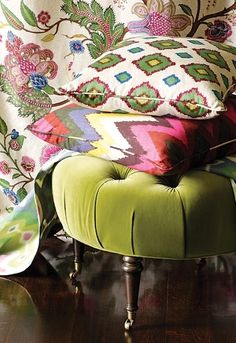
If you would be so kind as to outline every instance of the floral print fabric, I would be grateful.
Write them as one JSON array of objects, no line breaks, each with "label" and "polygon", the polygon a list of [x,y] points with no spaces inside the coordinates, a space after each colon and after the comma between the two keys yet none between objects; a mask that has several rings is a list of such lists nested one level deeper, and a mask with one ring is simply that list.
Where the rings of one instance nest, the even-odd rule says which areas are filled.
[{"label": "floral print fabric", "polygon": [[138,17],[132,13],[132,8],[137,2],[122,0],[114,2],[110,0],[102,1],[82,1],[62,0],[51,3],[45,0],[39,2],[27,1],[1,0],[0,5],[0,47],[1,51],[0,62],[0,99],[1,105],[0,128],[0,215],[10,211],[24,199],[32,188],[35,175],[48,154],[50,148],[46,149],[43,143],[35,139],[25,128],[29,124],[45,115],[68,100],[64,97],[57,94],[56,87],[74,78],[76,73],[95,58],[112,47],[129,34],[127,26],[129,22]]},{"label": "floral print fabric", "polygon": [[[139,17],[131,10],[137,2],[136,0],[84,0],[59,0],[51,1],[43,0],[39,1],[25,0],[0,0],[0,104],[1,108],[0,117],[0,261],[1,269],[0,274],[13,273],[25,269],[31,262],[33,255],[27,258],[27,251],[36,251],[37,244],[33,238],[38,235],[38,227],[36,211],[32,211],[33,205],[32,193],[36,175],[44,163],[61,149],[41,141],[25,129],[31,123],[68,101],[65,97],[58,94],[56,88],[74,78],[79,70],[123,39],[131,35],[127,27],[129,22],[134,21]],[[28,204],[29,210],[23,209]]]},{"label": "floral print fabric", "polygon": [[168,0],[145,0],[134,5],[133,11],[139,18],[139,20],[131,21],[128,25],[130,32],[145,32],[151,35],[187,36],[205,38],[217,41],[222,43],[235,44],[236,36],[236,4],[234,0],[211,0],[205,1],[201,0],[174,0],[176,1]]}]

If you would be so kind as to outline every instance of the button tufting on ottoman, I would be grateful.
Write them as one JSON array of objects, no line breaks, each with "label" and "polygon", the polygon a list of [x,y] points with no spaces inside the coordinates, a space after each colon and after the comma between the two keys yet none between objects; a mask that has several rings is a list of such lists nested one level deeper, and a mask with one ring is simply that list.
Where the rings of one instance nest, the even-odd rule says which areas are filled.
[{"label": "button tufting on ottoman", "polygon": [[181,259],[220,254],[236,250],[236,212],[234,197],[230,182],[227,178],[203,171],[197,170],[192,170],[180,177],[158,177],[136,171],[112,162],[93,157],[81,155],[62,160],[56,167],[53,174],[53,194],[57,212],[65,230],[72,237],[92,247],[124,255],[148,257]]},{"label": "button tufting on ottoman", "polygon": [[192,170],[181,176],[159,177],[142,172],[136,171],[113,162],[94,157],[82,155],[78,155],[64,159],[58,163],[53,172],[52,183],[54,200],[58,216],[66,232],[77,241],[101,250],[125,255],[123,268],[125,272],[128,302],[127,310],[129,315],[124,327],[128,328],[132,325],[137,308],[138,288],[142,265],[139,257],[182,259],[202,257],[236,251],[236,205],[230,180],[218,175],[199,170]]}]

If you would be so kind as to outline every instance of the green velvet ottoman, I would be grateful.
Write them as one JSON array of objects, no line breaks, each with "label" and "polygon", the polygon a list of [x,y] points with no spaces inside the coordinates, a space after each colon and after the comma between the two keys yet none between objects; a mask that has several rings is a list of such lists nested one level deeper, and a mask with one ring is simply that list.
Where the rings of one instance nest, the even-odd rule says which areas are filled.
[{"label": "green velvet ottoman", "polygon": [[204,257],[236,251],[236,205],[230,180],[218,175],[199,170],[192,170],[181,176],[161,177],[154,176],[125,167],[116,163],[85,155],[78,155],[63,160],[55,167],[52,180],[54,200],[58,216],[67,234],[76,240],[75,251],[76,270],[81,257],[83,244],[102,250],[123,255],[123,266],[126,282],[128,319],[125,324],[126,330],[131,327],[138,308],[137,304],[140,275],[142,268],[141,257],[154,258],[185,259]]}]

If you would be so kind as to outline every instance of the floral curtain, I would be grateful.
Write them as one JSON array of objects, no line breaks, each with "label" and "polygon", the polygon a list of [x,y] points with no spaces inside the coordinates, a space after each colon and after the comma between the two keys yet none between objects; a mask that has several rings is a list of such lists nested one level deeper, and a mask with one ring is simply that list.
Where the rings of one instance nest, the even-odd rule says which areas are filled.
[{"label": "floral curtain", "polygon": [[124,38],[130,36],[127,26],[129,22],[138,19],[131,9],[136,4],[136,0],[103,0],[82,1],[64,0],[42,1],[24,0],[1,0],[0,5],[0,111],[0,267],[0,274],[11,273],[22,270],[31,262],[25,260],[30,249],[36,251],[38,244],[36,240],[30,247],[29,242],[33,242],[37,231],[36,211],[32,204],[32,193],[34,186],[35,176],[46,161],[60,149],[38,139],[25,129],[31,123],[58,107],[69,101],[65,97],[58,95],[56,88],[74,78],[80,70],[92,60],[111,48]]}]

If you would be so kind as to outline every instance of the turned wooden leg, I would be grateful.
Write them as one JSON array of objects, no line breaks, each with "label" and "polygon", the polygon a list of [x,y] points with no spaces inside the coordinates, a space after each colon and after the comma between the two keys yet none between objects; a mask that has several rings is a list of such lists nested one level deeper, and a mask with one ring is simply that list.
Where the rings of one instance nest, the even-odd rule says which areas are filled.
[{"label": "turned wooden leg", "polygon": [[201,272],[204,267],[206,266],[207,262],[206,258],[200,258],[198,262],[197,263],[197,272]]},{"label": "turned wooden leg", "polygon": [[73,239],[74,260],[74,268],[73,272],[71,272],[69,276],[72,282],[72,284],[76,283],[77,279],[77,277],[80,273],[82,268],[83,257],[84,251],[84,244],[80,242],[75,239]]},{"label": "turned wooden leg", "polygon": [[126,287],[127,305],[126,309],[127,311],[128,317],[125,323],[125,329],[128,330],[131,328],[134,322],[138,308],[138,297],[141,272],[143,268],[141,263],[142,259],[141,258],[124,256],[123,259],[123,264],[122,268],[124,272],[125,282]]}]

